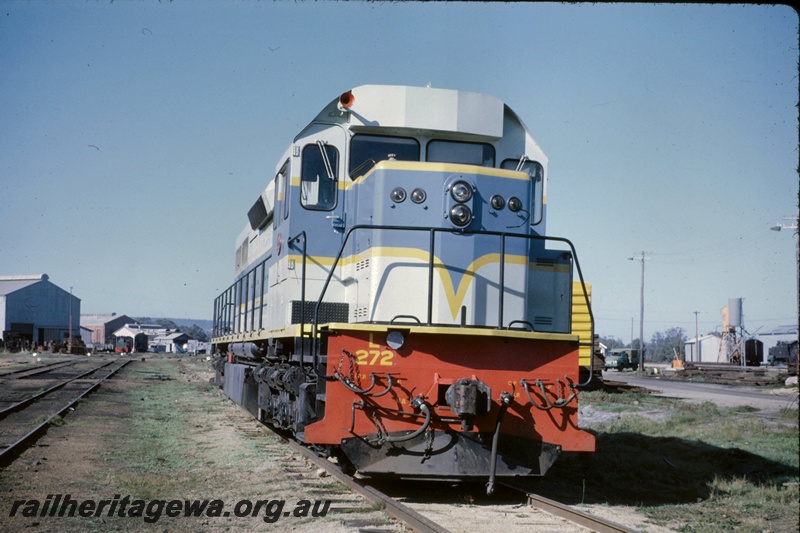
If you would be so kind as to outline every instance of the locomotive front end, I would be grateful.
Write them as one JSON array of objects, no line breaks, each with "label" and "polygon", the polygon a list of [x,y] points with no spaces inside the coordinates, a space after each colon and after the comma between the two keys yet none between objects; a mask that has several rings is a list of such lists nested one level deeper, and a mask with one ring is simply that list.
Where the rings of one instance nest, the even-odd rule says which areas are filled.
[{"label": "locomotive front end", "polygon": [[241,262],[239,285],[218,300],[214,310],[224,319],[216,343],[220,352],[219,379],[227,393],[262,420],[293,432],[298,440],[338,456],[364,476],[461,480],[488,478],[491,492],[497,477],[542,476],[562,451],[594,451],[594,436],[578,427],[579,353],[593,338],[573,330],[573,306],[591,310],[574,248],[568,240],[548,235],[545,229],[547,158],[517,116],[496,98],[473,93],[428,88],[365,86],[352,89],[327,106],[295,139],[263,201],[269,208],[241,236],[241,256],[260,245],[257,259]]},{"label": "locomotive front end", "polygon": [[327,385],[326,419],[305,428],[305,441],[338,445],[349,462],[363,475],[414,478],[464,479],[543,475],[562,450],[593,451],[594,439],[577,425],[578,338],[570,333],[572,252],[547,250],[546,239],[530,231],[529,211],[535,183],[527,172],[453,164],[411,163],[387,160],[356,181],[357,218],[342,247],[355,308],[352,322],[327,324],[319,330],[327,338],[327,374],[337,380]]}]

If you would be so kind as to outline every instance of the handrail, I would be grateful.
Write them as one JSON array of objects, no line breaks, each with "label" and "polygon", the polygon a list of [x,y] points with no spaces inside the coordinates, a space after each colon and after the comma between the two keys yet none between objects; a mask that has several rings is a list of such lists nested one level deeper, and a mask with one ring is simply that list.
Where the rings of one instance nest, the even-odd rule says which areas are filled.
[{"label": "handrail", "polygon": [[[328,378],[323,374],[319,374],[317,368],[318,364],[317,341],[319,333],[319,313],[322,302],[338,265],[342,257],[351,235],[358,230],[385,231],[426,231],[430,233],[428,271],[428,315],[427,326],[432,324],[433,263],[435,238],[436,232],[464,235],[480,235],[501,237],[501,267],[500,304],[498,329],[503,329],[502,318],[502,307],[504,290],[505,242],[505,237],[512,237],[530,240],[560,242],[568,246],[571,252],[574,265],[578,273],[590,320],[590,332],[589,345],[594,346],[594,319],[585,282],[574,245],[567,238],[489,231],[473,232],[451,228],[417,227],[385,225],[354,225],[348,229],[328,273],[315,305],[314,318],[312,325],[311,348],[313,370],[319,377]],[[572,389],[586,387],[591,381],[594,370],[594,357],[591,353],[589,375],[585,382],[572,385]]]},{"label": "handrail", "polygon": [[[590,336],[588,342],[579,342],[580,346],[594,346],[595,323],[586,285],[574,245],[567,238],[491,231],[474,232],[451,228],[396,226],[388,225],[365,225],[353,225],[346,232],[326,278],[314,308],[314,314],[310,336],[310,350],[312,357],[312,373],[324,378],[317,370],[318,358],[319,315],[322,302],[332,279],[336,268],[341,260],[351,235],[358,230],[385,231],[408,231],[429,232],[427,307],[427,320],[424,325],[433,325],[433,299],[434,255],[436,240],[436,233],[445,233],[474,236],[495,236],[500,238],[499,308],[497,329],[512,329],[513,325],[522,323],[518,320],[512,321],[507,327],[503,327],[504,313],[506,238],[511,237],[539,241],[553,241],[562,243],[569,247],[572,257],[572,262],[578,274],[590,321]],[[302,239],[302,258],[301,309],[300,327],[301,338],[305,337],[305,327],[307,248],[307,233],[303,231],[289,239],[289,245],[293,245]],[[572,385],[571,388],[584,388],[590,383],[594,372],[594,359],[592,350],[588,379],[584,382]],[[229,305],[220,295],[215,301],[219,301],[218,312]],[[235,287],[237,280],[223,294]]]},{"label": "handrail", "polygon": [[[287,246],[291,248],[295,243],[302,239],[302,262],[301,277],[300,330],[301,345],[304,344],[305,328],[306,277],[307,255],[307,236],[305,231],[301,231],[299,234],[287,240]],[[301,353],[301,367],[306,375],[305,367],[302,363],[303,358],[305,354]],[[263,312],[263,304],[262,306],[262,314]]]}]

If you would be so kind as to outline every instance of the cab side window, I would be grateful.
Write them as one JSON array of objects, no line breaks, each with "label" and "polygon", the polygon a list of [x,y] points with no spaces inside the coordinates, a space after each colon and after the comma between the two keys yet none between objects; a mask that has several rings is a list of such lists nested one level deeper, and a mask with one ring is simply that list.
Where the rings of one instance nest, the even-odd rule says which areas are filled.
[{"label": "cab side window", "polygon": [[332,210],[336,205],[337,200],[339,151],[333,146],[319,143],[305,146],[302,151],[300,198],[302,207],[311,210]]},{"label": "cab side window", "polygon": [[[281,225],[282,220],[288,217],[288,196],[287,179],[289,162],[287,161],[276,176],[274,189],[275,193],[273,224],[273,229],[275,229]],[[278,215],[283,211],[283,217]]]}]

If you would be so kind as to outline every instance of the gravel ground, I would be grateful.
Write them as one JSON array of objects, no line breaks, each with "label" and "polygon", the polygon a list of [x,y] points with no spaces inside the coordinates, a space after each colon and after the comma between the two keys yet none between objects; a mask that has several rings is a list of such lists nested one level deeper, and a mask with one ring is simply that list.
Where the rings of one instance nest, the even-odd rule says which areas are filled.
[{"label": "gravel ground", "polygon": [[[339,483],[323,475],[301,457],[286,450],[277,438],[208,386],[207,362],[194,360],[153,360],[136,360],[125,369],[120,377],[104,385],[69,415],[61,426],[53,427],[11,465],[0,471],[0,531],[204,531],[208,532],[266,530],[319,531],[356,531],[366,529],[384,532],[405,531],[404,527],[361,497],[350,493]],[[120,509],[123,497],[130,495],[129,512],[134,510],[134,500],[221,500],[225,505],[222,516],[168,517],[164,506],[158,520],[148,523],[146,509],[137,517],[109,516],[105,510],[95,517],[41,517],[41,510],[48,497],[53,502],[56,494],[69,495],[72,500],[116,500]],[[234,505],[245,500],[285,501],[284,507],[264,505],[257,516],[237,517]],[[332,501],[326,517],[313,517],[308,509],[306,517],[285,516],[294,512],[302,501]],[[15,501],[40,501],[38,514],[30,502],[18,507],[14,517],[10,516]],[[155,504],[148,516],[155,517],[159,506]],[[274,523],[266,523],[264,518],[278,518]]]},{"label": "gravel ground", "polygon": [[[246,531],[255,530],[404,532],[405,528],[359,496],[348,493],[339,483],[323,476],[301,457],[286,450],[277,438],[207,384],[211,374],[210,363],[201,357],[172,358],[148,354],[143,362],[139,357],[114,381],[102,387],[65,419],[64,425],[54,427],[12,465],[0,471],[0,531]],[[221,499],[229,506],[244,500],[286,500],[286,511],[302,500],[331,500],[334,511],[323,517],[280,517],[273,523],[264,522],[264,511],[256,517],[162,517],[155,523],[146,523],[142,517],[115,517],[69,518],[25,516],[19,508],[16,516],[9,517],[13,501],[45,500],[50,495],[69,494],[74,500],[112,499],[117,495],[146,499]],[[508,494],[490,498],[481,495],[481,487],[454,486],[442,490],[398,484],[392,495],[452,532],[488,531],[519,532],[579,532],[585,529],[528,506],[521,497]],[[572,482],[562,481],[559,462],[534,492],[558,500],[561,489],[572,491],[572,502],[581,509],[641,531],[659,533],[674,530],[649,523],[646,517],[626,502],[581,504]],[[581,426],[591,428],[627,414],[604,411],[585,404],[580,411]],[[603,471],[597,460],[603,454],[587,458],[587,472]],[[668,413],[656,410],[636,413],[656,419],[664,418]],[[0,356],[0,369],[10,366],[12,359]]]}]

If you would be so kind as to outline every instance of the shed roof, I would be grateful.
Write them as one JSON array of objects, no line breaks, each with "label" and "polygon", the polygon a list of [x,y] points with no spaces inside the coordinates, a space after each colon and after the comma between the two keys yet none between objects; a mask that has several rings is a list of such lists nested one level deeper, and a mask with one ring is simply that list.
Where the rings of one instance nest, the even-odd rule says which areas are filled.
[{"label": "shed roof", "polygon": [[[702,335],[698,338],[700,342],[704,342],[710,339],[716,339],[721,341],[720,337],[716,335]],[[691,338],[684,341],[684,345],[693,344],[695,344],[696,340],[694,337]]]},{"label": "shed roof", "polygon": [[176,332],[170,334],[160,335],[156,336],[152,341],[168,341],[173,342],[183,337],[189,340],[189,336],[187,334],[180,332]]},{"label": "shed roof", "polygon": [[783,325],[777,327],[771,331],[761,333],[761,335],[789,335],[794,334],[795,336],[798,332],[798,325]]},{"label": "shed roof", "polygon": [[89,325],[102,325],[117,319],[124,317],[132,323],[133,319],[124,315],[119,315],[115,313],[109,313],[105,314],[80,314],[81,323]]},{"label": "shed roof", "polygon": [[42,281],[47,281],[49,278],[47,274],[35,274],[31,275],[8,275],[0,276],[0,295],[5,296],[26,287]]}]

